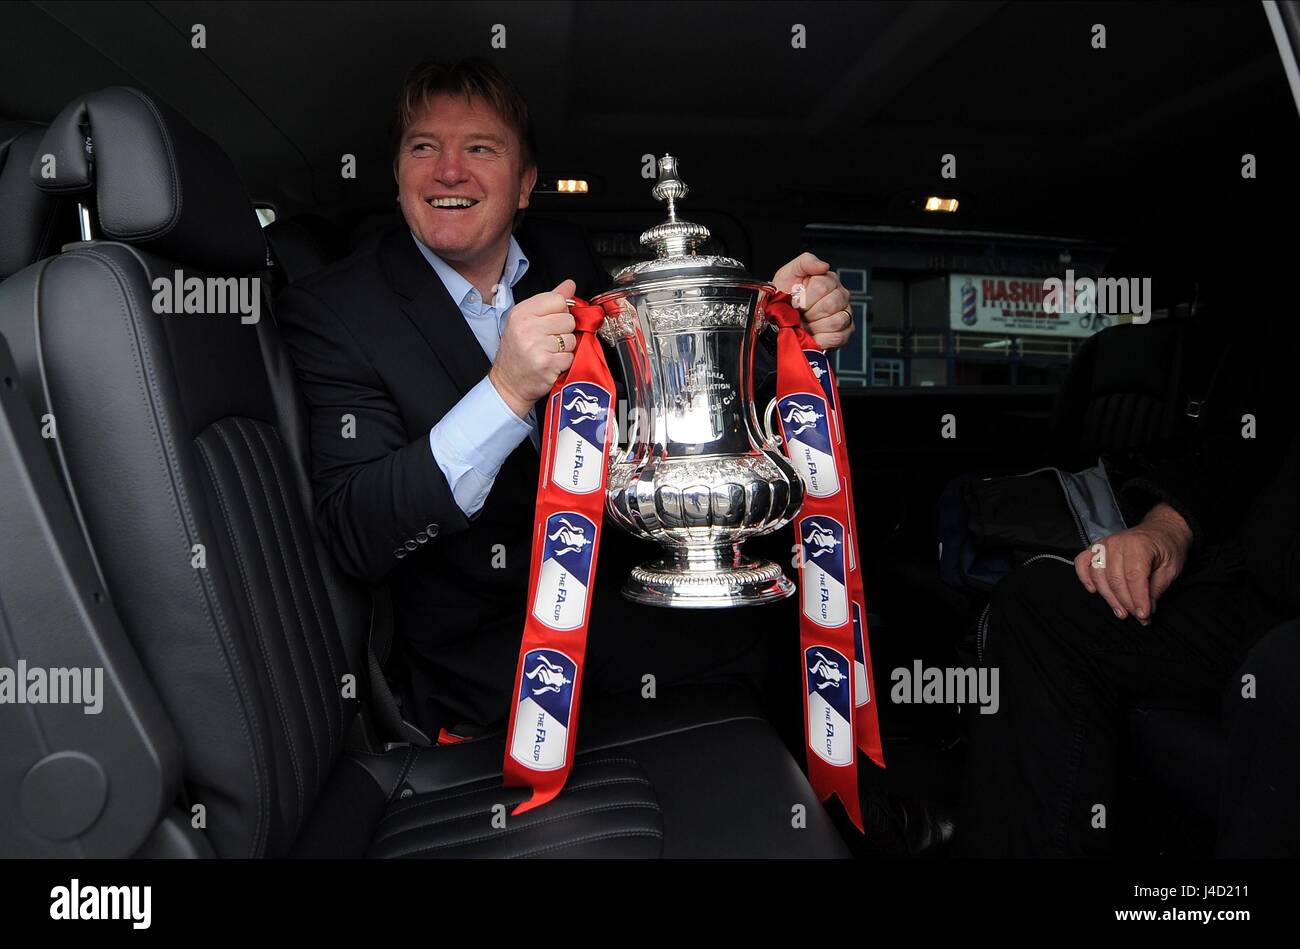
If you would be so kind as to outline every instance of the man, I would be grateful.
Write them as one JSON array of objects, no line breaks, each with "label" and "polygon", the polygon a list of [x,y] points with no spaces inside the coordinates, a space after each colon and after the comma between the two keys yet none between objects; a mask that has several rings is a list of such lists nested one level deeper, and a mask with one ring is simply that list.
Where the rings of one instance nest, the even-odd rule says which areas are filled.
[{"label": "man", "polygon": [[[1128,709],[1133,706],[1217,710],[1226,689],[1229,763],[1222,794],[1218,849],[1221,855],[1300,855],[1300,791],[1296,749],[1300,736],[1300,625],[1293,619],[1300,614],[1300,438],[1291,368],[1296,335],[1269,292],[1252,301],[1244,279],[1225,292],[1219,321],[1237,339],[1210,396],[1208,426],[1200,448],[1159,465],[1122,485],[1121,499],[1135,526],[1102,539],[1102,551],[1082,550],[1071,563],[1060,558],[1037,559],[1015,570],[993,590],[984,663],[1000,670],[1001,700],[998,714],[973,717],[958,851],[981,856],[1100,856],[1113,852],[1112,829],[1126,817],[1114,798]],[[1241,273],[1225,260],[1224,273]],[[1254,684],[1243,692],[1247,673]]]},{"label": "man", "polygon": [[[284,292],[278,316],[309,404],[316,509],[328,542],[344,569],[365,583],[387,582],[393,594],[396,636],[409,665],[411,702],[405,714],[432,735],[441,727],[490,726],[506,719],[524,618],[538,467],[539,429],[549,388],[574,359],[574,323],[565,298],[598,294],[609,281],[583,242],[563,227],[518,228],[539,173],[526,102],[503,75],[485,61],[425,64],[410,72],[399,99],[393,164],[403,222],[373,247]],[[586,694],[639,687],[641,673],[656,673],[660,684],[725,669],[771,638],[757,624],[714,636],[711,616],[649,615],[618,600],[621,540],[612,529],[603,535],[584,684]],[[772,281],[783,291],[803,285],[804,321],[820,346],[841,346],[853,333],[847,294],[827,264],[805,253],[780,269]]]}]

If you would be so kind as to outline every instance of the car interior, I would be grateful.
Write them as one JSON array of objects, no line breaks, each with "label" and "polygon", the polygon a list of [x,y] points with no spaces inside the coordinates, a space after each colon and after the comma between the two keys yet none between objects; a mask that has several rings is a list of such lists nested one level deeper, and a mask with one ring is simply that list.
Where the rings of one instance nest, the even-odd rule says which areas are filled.
[{"label": "car interior", "polygon": [[[394,99],[408,68],[426,59],[492,58],[528,96],[539,141],[539,182],[521,226],[541,235],[580,230],[609,274],[649,255],[636,238],[664,216],[650,194],[655,156],[677,155],[690,190],[682,213],[711,229],[710,251],[738,259],[762,279],[804,249],[830,262],[851,291],[856,324],[852,344],[835,353],[862,545],[872,654],[887,767],[871,775],[893,793],[952,808],[960,795],[965,707],[887,702],[890,669],[973,665],[987,595],[944,572],[943,503],[962,479],[1091,466],[1102,453],[1186,445],[1239,320],[1287,320],[1286,312],[1234,314],[1234,283],[1287,282],[1246,251],[1288,218],[1296,199],[1280,175],[1300,162],[1297,105],[1265,6],[1230,3],[827,2],[823,3],[202,3],[184,1],[0,4],[0,330],[0,666],[103,667],[103,713],[57,704],[0,707],[0,857],[872,857],[838,806],[820,803],[806,777],[798,727],[768,713],[783,700],[722,686],[680,686],[651,704],[636,696],[591,698],[567,789],[552,803],[487,830],[493,809],[521,803],[527,791],[501,788],[503,733],[443,744],[403,721],[386,591],[348,576],[315,528],[304,400],[274,317],[281,290],[345,259],[399,221],[389,135]],[[1122,851],[1135,856],[1212,856],[1226,737],[1216,715],[1133,707],[1126,735]],[[955,301],[965,274],[1043,280],[1070,269],[1091,276],[1151,277],[1150,322],[1123,315],[1067,335],[962,327]],[[158,317],[153,281],[176,273],[261,279],[260,320]],[[752,543],[753,552],[789,561],[785,532]],[[790,720],[799,717],[794,631],[791,638]]]}]

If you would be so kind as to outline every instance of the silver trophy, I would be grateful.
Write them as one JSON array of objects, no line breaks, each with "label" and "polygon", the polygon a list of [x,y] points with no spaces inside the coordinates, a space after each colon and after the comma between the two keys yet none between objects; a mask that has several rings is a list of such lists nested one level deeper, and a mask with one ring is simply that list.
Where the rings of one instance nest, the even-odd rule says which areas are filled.
[{"label": "silver trophy", "polygon": [[677,607],[731,607],[775,601],[791,595],[796,589],[777,563],[748,561],[740,550],[745,539],[773,532],[788,523],[802,507],[804,485],[774,439],[761,428],[754,401],[753,359],[764,321],[764,304],[776,288],[751,276],[740,262],[726,257],[697,255],[696,248],[710,237],[707,228],[677,218],[676,203],[689,193],[673,156],[661,157],[654,198],[667,202],[668,220],[642,233],[640,242],[656,251],[656,258],[626,267],[614,277],[615,288],[593,299],[608,314],[599,335],[616,349],[627,385],[629,402],[627,444],[611,453],[606,506],[612,520],[633,535],[658,542],[665,556],[634,568],[622,594],[639,603]]}]

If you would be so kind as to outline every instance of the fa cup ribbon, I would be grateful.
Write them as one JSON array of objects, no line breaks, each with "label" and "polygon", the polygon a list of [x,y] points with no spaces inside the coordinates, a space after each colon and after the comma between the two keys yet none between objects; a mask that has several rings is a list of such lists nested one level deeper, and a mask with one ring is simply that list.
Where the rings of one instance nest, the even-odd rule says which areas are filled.
[{"label": "fa cup ribbon", "polygon": [[574,363],[556,381],[549,396],[542,445],[526,619],[516,672],[504,767],[504,786],[532,788],[532,796],[514,809],[516,815],[551,801],[562,789],[572,768],[578,723],[583,665],[605,499],[607,460],[613,436],[612,415],[614,385],[597,332],[605,319],[602,309],[577,299],[571,307],[576,322]]},{"label": "fa cup ribbon", "polygon": [[858,538],[838,390],[828,359],[802,325],[788,294],[778,293],[767,302],[764,312],[777,326],[777,404],[785,451],[806,486],[804,504],[794,523],[799,554],[800,638],[805,684],[805,721],[809,780],[821,800],[837,795],[858,831],[862,830],[855,752],[860,749],[881,767],[885,767],[874,694]]}]

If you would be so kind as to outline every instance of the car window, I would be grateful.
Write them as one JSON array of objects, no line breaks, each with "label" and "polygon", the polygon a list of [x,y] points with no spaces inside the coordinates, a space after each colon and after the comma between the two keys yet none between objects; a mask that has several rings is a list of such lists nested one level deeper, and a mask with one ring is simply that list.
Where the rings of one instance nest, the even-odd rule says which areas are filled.
[{"label": "car window", "polygon": [[[834,267],[850,294],[856,332],[849,344],[834,353],[838,380],[845,387],[988,385],[1057,386],[1084,341],[1103,327],[1165,315],[1139,311],[1151,301],[1127,282],[1106,283],[1105,266],[1114,248],[1087,241],[1046,236],[950,231],[923,228],[825,225],[813,224],[804,229],[803,244]],[[1100,287],[1106,286],[1105,313],[1098,304]],[[1061,283],[1053,297],[1053,280]],[[1090,283],[1091,293],[1080,292]]]}]

